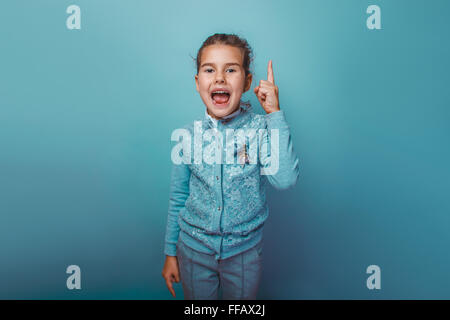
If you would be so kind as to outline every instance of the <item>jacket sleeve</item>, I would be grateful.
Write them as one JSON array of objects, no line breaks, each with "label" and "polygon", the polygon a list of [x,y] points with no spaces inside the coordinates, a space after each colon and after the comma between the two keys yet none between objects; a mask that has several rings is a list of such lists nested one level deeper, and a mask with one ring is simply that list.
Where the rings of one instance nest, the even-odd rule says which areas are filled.
[{"label": "jacket sleeve", "polygon": [[299,160],[294,151],[289,127],[286,121],[284,111],[279,111],[264,115],[266,122],[266,129],[260,137],[260,148],[261,174],[266,176],[271,185],[278,189],[287,189],[295,185],[299,176]]},{"label": "jacket sleeve", "polygon": [[172,164],[171,180],[169,198],[169,202],[168,215],[166,229],[164,253],[169,256],[176,256],[176,243],[177,243],[180,230],[178,223],[178,216],[180,211],[184,206],[189,194],[189,190],[190,170],[188,164],[181,163],[181,164]]}]

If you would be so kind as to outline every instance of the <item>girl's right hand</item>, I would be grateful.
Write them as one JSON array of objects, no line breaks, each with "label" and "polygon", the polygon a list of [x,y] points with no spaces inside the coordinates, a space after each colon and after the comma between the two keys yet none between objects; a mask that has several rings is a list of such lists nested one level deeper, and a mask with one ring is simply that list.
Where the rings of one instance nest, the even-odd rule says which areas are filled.
[{"label": "girl's right hand", "polygon": [[162,272],[162,275],[166,282],[166,284],[173,297],[176,297],[172,284],[174,281],[178,283],[180,280],[179,274],[178,261],[176,256],[166,256],[166,258]]}]

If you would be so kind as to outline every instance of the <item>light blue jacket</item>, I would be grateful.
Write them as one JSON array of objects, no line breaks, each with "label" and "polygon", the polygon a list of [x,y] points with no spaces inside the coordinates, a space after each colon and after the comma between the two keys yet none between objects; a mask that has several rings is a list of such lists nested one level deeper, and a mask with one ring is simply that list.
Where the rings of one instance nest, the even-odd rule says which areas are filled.
[{"label": "light blue jacket", "polygon": [[[216,259],[225,259],[252,248],[262,240],[263,225],[269,214],[266,198],[266,187],[267,181],[278,189],[286,189],[295,185],[299,176],[299,161],[293,149],[290,131],[283,110],[263,115],[255,114],[250,110],[240,109],[230,118],[217,121],[206,114],[201,121],[202,131],[215,128],[221,132],[225,142],[226,129],[266,129],[268,134],[252,136],[259,144],[257,162],[247,163],[238,162],[237,158],[246,159],[242,146],[236,145],[234,153],[236,159],[234,165],[225,160],[226,144],[223,144],[223,162],[209,164],[204,161],[200,163],[194,161],[195,147],[191,149],[189,163],[173,164],[172,169],[168,216],[166,231],[164,253],[169,256],[176,256],[176,244],[179,238],[186,245],[198,251],[209,254],[214,254]],[[278,171],[271,175],[261,175],[261,168],[270,168],[272,159],[270,151],[271,141],[270,129],[278,129],[279,137],[279,152]],[[184,127],[194,136],[194,122]],[[250,150],[251,138],[246,139],[246,150]],[[201,141],[203,148],[211,143],[207,141]],[[269,152],[260,152],[265,149]]]}]

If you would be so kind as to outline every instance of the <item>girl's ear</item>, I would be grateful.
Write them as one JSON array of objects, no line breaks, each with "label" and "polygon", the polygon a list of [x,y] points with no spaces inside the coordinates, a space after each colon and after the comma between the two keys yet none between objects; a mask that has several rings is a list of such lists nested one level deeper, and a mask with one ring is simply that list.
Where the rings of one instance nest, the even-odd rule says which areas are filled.
[{"label": "girl's ear", "polygon": [[249,73],[246,78],[245,83],[244,92],[248,91],[250,89],[252,81],[252,75],[253,74]]},{"label": "girl's ear", "polygon": [[198,79],[198,75],[199,74],[195,75],[196,89],[199,93],[199,86]]}]

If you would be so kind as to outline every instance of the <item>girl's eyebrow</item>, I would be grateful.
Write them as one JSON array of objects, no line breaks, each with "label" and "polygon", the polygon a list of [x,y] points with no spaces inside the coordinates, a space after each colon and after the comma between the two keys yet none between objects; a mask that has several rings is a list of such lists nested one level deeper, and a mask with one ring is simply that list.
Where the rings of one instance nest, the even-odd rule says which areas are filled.
[{"label": "girl's eyebrow", "polygon": [[[216,67],[215,66],[215,64],[213,63],[205,63],[201,65],[201,67],[208,66]],[[226,63],[225,66],[235,65],[240,66],[240,64],[235,62],[229,62],[231,63]]]}]

